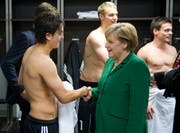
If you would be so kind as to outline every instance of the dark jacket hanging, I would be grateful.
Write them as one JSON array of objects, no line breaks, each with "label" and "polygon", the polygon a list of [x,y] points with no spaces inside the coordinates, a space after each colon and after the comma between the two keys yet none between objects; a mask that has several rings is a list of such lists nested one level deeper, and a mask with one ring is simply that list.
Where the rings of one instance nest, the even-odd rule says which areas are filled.
[{"label": "dark jacket hanging", "polygon": [[70,44],[66,55],[64,61],[65,66],[66,64],[68,74],[71,76],[73,83],[73,85],[74,89],[80,88],[79,87],[79,82],[80,72],[80,68],[82,60],[82,56],[81,56],[78,44],[78,41],[74,41],[72,40]]}]

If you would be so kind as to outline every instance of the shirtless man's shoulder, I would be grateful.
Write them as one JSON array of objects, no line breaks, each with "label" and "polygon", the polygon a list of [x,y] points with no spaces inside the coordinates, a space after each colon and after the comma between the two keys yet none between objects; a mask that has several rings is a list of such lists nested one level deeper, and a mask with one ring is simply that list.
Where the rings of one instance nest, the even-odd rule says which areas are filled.
[{"label": "shirtless man's shoulder", "polygon": [[90,45],[96,47],[94,46],[98,46],[101,45],[99,46],[103,45],[104,47],[105,39],[106,41],[104,34],[101,30],[102,29],[98,28],[90,32],[86,40],[86,45]]},{"label": "shirtless man's shoulder", "polygon": [[[52,60],[49,56],[43,53],[43,51],[38,48],[37,48],[36,44],[35,46],[33,46],[29,48],[28,49],[25,54],[23,60],[23,67],[26,67],[24,66],[28,67],[28,70],[31,70],[32,67],[33,71],[35,71],[38,73],[36,74],[41,74],[45,68],[46,71],[49,68],[53,69],[52,68],[53,66],[55,70],[56,69],[55,65]],[[27,63],[28,61],[28,65]]]},{"label": "shirtless man's shoulder", "polygon": [[174,59],[177,55],[177,52],[175,47],[171,45],[167,44],[164,45],[164,47],[158,47],[154,44],[152,43],[154,42],[150,42],[146,44],[146,45],[141,48],[140,49],[137,54],[137,55],[146,60],[148,58],[152,58],[154,56],[158,56],[155,58],[153,59],[157,59],[157,57],[161,56],[168,56]]}]

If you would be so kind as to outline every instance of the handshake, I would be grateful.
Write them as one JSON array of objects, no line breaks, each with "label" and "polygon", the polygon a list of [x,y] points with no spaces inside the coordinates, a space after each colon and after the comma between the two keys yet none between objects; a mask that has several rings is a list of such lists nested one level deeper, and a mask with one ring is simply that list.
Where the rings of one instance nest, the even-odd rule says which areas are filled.
[{"label": "handshake", "polygon": [[83,96],[83,100],[87,102],[88,101],[91,99],[92,95],[92,89],[89,85],[88,87],[84,86],[81,88],[84,88],[85,92],[85,95]]}]

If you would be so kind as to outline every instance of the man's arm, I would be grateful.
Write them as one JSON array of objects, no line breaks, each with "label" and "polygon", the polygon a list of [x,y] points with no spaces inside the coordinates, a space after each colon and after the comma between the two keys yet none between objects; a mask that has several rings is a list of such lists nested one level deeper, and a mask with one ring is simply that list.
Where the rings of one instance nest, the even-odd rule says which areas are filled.
[{"label": "man's arm", "polygon": [[107,61],[108,57],[108,52],[106,48],[105,47],[105,42],[102,40],[104,39],[98,38],[97,34],[95,37],[95,35],[91,33],[87,39],[86,42],[88,45],[89,43],[91,47],[99,59],[105,63]]},{"label": "man's arm", "polygon": [[57,72],[56,66],[55,65],[53,61],[51,61],[53,60],[42,63],[42,66],[44,67],[40,67],[39,74],[40,72],[40,75],[49,89],[51,89],[51,90],[60,102],[64,104],[65,103],[70,102],[80,97],[87,96],[91,88],[85,87],[86,86],[79,88],[81,89],[71,90],[65,89],[65,88]]},{"label": "man's arm", "polygon": [[140,48],[141,49],[137,52],[137,56],[141,58],[147,63],[146,60],[146,54],[147,54],[144,47]]},{"label": "man's arm", "polygon": [[[21,65],[21,66],[18,79],[18,86],[24,88],[23,84],[23,79],[22,75],[23,71],[23,65]],[[21,97],[27,101],[29,101],[28,96],[25,89],[23,89],[23,90],[20,95]]]}]

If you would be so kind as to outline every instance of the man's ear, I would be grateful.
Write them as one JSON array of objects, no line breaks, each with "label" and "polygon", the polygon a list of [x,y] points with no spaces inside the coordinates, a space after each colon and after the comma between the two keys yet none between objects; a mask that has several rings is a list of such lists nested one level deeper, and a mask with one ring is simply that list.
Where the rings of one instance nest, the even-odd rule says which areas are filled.
[{"label": "man's ear", "polygon": [[153,33],[154,35],[158,34],[158,32],[159,30],[155,28],[153,29]]},{"label": "man's ear", "polygon": [[52,36],[52,34],[48,33],[45,34],[46,40],[51,40]]},{"label": "man's ear", "polygon": [[104,19],[104,15],[100,13],[99,15],[99,19],[102,20]]}]

